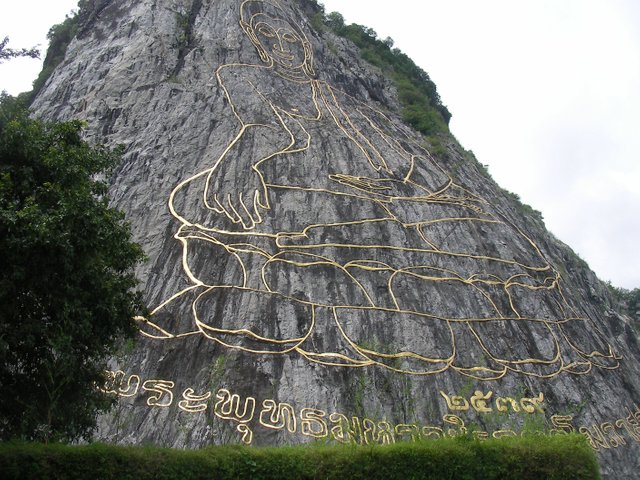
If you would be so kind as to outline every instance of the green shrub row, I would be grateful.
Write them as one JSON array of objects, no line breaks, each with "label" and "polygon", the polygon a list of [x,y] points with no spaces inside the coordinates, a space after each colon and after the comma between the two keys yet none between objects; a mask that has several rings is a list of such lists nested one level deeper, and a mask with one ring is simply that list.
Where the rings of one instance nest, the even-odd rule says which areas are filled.
[{"label": "green shrub row", "polygon": [[351,480],[470,479],[495,480],[516,479],[600,479],[595,455],[581,435],[535,436],[495,439],[481,441],[468,438],[452,438],[414,443],[401,443],[383,446],[321,445],[269,448],[256,448],[240,446],[209,447],[199,450],[182,450],[148,447],[128,447],[99,444],[81,446],[10,443],[0,445],[0,471],[3,479],[128,479],[143,480],[182,479],[230,479],[330,479]]}]

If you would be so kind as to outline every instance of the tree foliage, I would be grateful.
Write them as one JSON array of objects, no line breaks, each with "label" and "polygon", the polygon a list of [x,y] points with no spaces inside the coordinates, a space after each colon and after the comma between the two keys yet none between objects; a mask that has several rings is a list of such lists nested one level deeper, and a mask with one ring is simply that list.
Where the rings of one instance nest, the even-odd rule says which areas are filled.
[{"label": "tree foliage", "polygon": [[117,154],[103,147],[92,147],[81,140],[81,122],[48,123],[30,119],[14,98],[3,95],[0,101],[0,252],[2,268],[0,280],[0,439],[70,440],[87,436],[94,425],[97,413],[105,410],[115,401],[96,387],[103,384],[106,358],[116,350],[122,339],[135,335],[133,316],[142,312],[141,294],[134,291],[137,283],[132,269],[144,257],[141,248],[130,240],[131,233],[120,212],[108,206],[106,179],[118,160]]},{"label": "tree foliage", "polygon": [[640,306],[640,288],[630,289],[620,288],[613,286],[610,282],[606,282],[610,291],[618,302],[618,310],[622,313],[626,314],[632,317],[639,318]]},{"label": "tree foliage", "polygon": [[52,73],[56,66],[64,60],[67,48],[71,41],[77,33],[78,23],[78,13],[74,12],[69,16],[67,16],[63,22],[52,26],[49,30],[47,36],[49,44],[43,64],[43,68],[36,79],[33,83],[32,97],[35,97]]},{"label": "tree foliage", "polygon": [[12,58],[22,57],[39,58],[40,52],[35,46],[29,49],[24,48],[18,49],[13,49],[7,47],[9,41],[9,37],[5,37],[0,43],[0,63]]},{"label": "tree foliage", "polygon": [[[371,28],[353,23],[347,25],[343,16],[339,12],[324,13],[324,9],[316,4],[317,14],[324,15],[324,25],[334,33],[350,40],[359,48],[363,59],[380,68],[394,81],[398,90],[398,95],[403,109],[402,113],[405,121],[423,134],[430,135],[442,132],[447,132],[451,114],[447,108],[442,102],[435,84],[426,72],[418,66],[405,54],[397,48],[393,48],[394,43],[390,36],[383,40],[379,39],[376,32]],[[319,23],[316,18],[314,25]]]}]

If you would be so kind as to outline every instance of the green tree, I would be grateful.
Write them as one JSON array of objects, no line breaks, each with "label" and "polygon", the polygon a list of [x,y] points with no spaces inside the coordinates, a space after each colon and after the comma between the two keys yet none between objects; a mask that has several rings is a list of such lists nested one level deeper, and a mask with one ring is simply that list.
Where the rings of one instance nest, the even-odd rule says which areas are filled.
[{"label": "green tree", "polygon": [[34,98],[44,85],[53,72],[57,65],[64,60],[68,46],[76,34],[78,27],[78,12],[72,12],[70,16],[67,16],[63,22],[52,26],[47,33],[47,38],[49,43],[43,63],[42,69],[38,76],[33,83],[33,89],[30,98]]},{"label": "green tree", "polygon": [[611,282],[607,282],[610,291],[618,303],[617,308],[620,312],[628,315],[632,317],[638,317],[638,312],[640,312],[640,288],[636,288],[631,290],[623,288],[619,288],[612,285]]},{"label": "green tree", "polygon": [[9,37],[5,37],[0,43],[0,63],[8,59],[19,57],[39,58],[40,52],[37,48],[34,47],[30,49],[23,48],[18,50],[7,47],[9,41]]},{"label": "green tree", "polygon": [[81,140],[81,122],[51,123],[30,119],[14,98],[3,94],[0,100],[0,286],[0,439],[17,439],[67,441],[88,436],[95,425],[97,413],[108,410],[115,400],[97,387],[103,385],[106,360],[124,340],[136,334],[133,316],[144,313],[132,268],[144,258],[140,246],[132,242],[130,229],[121,212],[108,206],[106,180],[120,156],[104,147],[92,147]]},{"label": "green tree", "polygon": [[[361,57],[368,62],[380,68],[396,85],[402,109],[403,119],[414,128],[425,135],[432,135],[443,132],[447,132],[451,114],[445,105],[443,105],[435,84],[426,72],[419,67],[405,54],[398,49],[393,47],[394,41],[389,37],[383,40],[377,38],[377,33],[371,28],[353,23],[346,26],[344,17],[339,12],[331,12],[325,16],[325,25],[337,35],[351,40],[360,50]],[[324,11],[317,7],[317,14]]]}]

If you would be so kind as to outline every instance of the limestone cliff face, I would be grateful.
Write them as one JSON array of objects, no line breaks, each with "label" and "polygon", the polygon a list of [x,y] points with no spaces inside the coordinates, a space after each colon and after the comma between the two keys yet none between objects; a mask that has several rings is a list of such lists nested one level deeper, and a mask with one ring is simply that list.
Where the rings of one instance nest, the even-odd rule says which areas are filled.
[{"label": "limestone cliff face", "polygon": [[112,203],[124,210],[150,260],[138,271],[153,315],[139,320],[141,340],[112,363],[112,380],[107,387],[122,397],[116,412],[101,420],[99,438],[124,443],[152,442],[185,448],[224,443],[285,444],[324,438],[365,443],[460,434],[475,428],[482,437],[518,434],[532,425],[559,433],[575,430],[587,435],[600,456],[605,474],[620,478],[638,470],[640,431],[640,382],[637,339],[628,319],[613,313],[605,286],[570,251],[487,177],[452,138],[445,141],[447,154],[433,155],[426,140],[401,122],[394,85],[360,58],[356,46],[327,32],[314,32],[298,1],[258,0],[117,0],[97,2],[81,14],[81,26],[64,59],[33,103],[36,114],[48,119],[86,118],[90,141],[127,147],[123,163],[112,180]]}]

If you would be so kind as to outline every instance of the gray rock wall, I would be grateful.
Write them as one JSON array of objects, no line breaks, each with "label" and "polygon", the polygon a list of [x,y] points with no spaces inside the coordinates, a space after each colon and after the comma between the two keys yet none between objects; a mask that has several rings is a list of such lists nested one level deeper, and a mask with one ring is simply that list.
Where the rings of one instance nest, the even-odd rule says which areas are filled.
[{"label": "gray rock wall", "polygon": [[123,210],[150,259],[138,271],[152,315],[139,321],[141,340],[112,361],[110,389],[122,398],[116,410],[101,420],[98,438],[121,443],[153,442],[178,448],[241,442],[259,445],[332,440],[380,443],[477,431],[478,436],[514,435],[530,429],[587,434],[609,478],[631,478],[638,467],[640,424],[637,336],[628,319],[613,312],[605,286],[531,215],[478,170],[478,165],[452,138],[444,139],[446,154],[434,156],[427,141],[401,122],[393,84],[360,58],[356,46],[327,32],[315,33],[295,2],[217,0],[102,1],[82,12],[80,33],[32,106],[38,116],[51,119],[87,119],[87,136],[92,142],[126,146],[124,161],[112,180],[112,203]]}]

